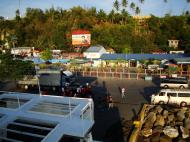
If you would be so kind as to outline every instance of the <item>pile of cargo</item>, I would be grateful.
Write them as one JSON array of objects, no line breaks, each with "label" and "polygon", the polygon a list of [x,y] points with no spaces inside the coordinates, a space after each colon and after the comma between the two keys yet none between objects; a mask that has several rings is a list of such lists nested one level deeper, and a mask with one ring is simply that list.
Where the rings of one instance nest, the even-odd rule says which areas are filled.
[{"label": "pile of cargo", "polygon": [[[190,108],[186,107],[180,107],[182,108],[176,107],[167,106],[155,105],[146,105],[142,111],[138,122],[139,124],[135,126],[137,127],[134,132],[133,133],[133,142],[190,142]],[[134,135],[136,133],[135,137]]]}]

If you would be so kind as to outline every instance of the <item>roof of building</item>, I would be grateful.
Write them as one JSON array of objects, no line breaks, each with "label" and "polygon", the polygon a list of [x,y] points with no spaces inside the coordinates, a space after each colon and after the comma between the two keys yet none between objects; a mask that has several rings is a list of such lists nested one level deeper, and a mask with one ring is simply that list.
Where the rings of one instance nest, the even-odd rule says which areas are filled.
[{"label": "roof of building", "polygon": [[45,95],[41,96],[36,94],[21,93],[11,92],[0,92],[0,130],[1,128],[0,140],[19,142],[22,141],[33,142],[31,141],[39,142],[43,141],[44,142],[58,142],[62,137],[66,136],[70,136],[82,138],[87,134],[92,127],[94,123],[93,112],[93,103],[92,99],[87,99],[70,97],[54,96],[49,96]]},{"label": "roof of building", "polygon": [[10,49],[15,50],[19,50],[28,49],[26,50],[30,49],[34,49],[34,47],[15,47]]},{"label": "roof of building", "polygon": [[100,50],[104,49],[106,51],[104,47],[99,45],[97,46],[92,46],[85,51],[86,52],[100,52]]},{"label": "roof of building", "polygon": [[176,64],[190,64],[190,57],[186,58],[177,58],[174,60],[178,63]]},{"label": "roof of building", "polygon": [[190,57],[190,55],[188,54],[103,54],[101,57],[102,60],[115,60],[119,59],[128,60],[141,60],[152,59],[159,60],[168,59],[183,58]]}]

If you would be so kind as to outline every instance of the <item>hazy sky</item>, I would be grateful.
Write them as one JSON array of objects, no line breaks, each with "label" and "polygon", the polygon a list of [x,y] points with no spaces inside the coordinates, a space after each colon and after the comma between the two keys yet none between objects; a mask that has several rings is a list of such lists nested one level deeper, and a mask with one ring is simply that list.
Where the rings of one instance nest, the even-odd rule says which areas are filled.
[{"label": "hazy sky", "polygon": [[[113,8],[113,4],[114,0],[20,0],[20,10],[22,16],[23,16],[27,7],[35,8],[39,8],[43,10],[47,9],[53,6],[54,6],[54,8],[60,7],[64,9],[68,9],[73,7],[74,6],[80,6],[86,8],[95,7],[98,9],[96,10],[102,9],[108,12]],[[169,13],[173,15],[179,15],[184,11],[189,10],[190,12],[190,3],[188,4],[187,5],[186,0],[168,0],[168,3],[164,3],[163,0],[145,0],[144,4],[140,4],[138,1],[140,0],[128,0],[129,2],[133,1],[139,6],[141,10],[141,14],[139,15],[148,15],[152,14],[158,16],[162,16],[166,14],[167,13]],[[0,16],[12,18],[15,17],[15,12],[19,7],[19,0],[0,0]],[[133,14],[130,10],[129,6],[128,5],[128,10],[129,10],[131,14]]]}]

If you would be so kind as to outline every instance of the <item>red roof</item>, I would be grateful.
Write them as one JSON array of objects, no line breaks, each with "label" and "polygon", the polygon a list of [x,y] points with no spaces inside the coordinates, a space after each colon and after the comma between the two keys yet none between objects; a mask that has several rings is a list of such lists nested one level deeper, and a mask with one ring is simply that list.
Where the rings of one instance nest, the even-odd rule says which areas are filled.
[{"label": "red roof", "polygon": [[73,32],[72,30],[72,35],[76,35],[85,34],[89,34],[91,33],[87,30],[74,30]]}]

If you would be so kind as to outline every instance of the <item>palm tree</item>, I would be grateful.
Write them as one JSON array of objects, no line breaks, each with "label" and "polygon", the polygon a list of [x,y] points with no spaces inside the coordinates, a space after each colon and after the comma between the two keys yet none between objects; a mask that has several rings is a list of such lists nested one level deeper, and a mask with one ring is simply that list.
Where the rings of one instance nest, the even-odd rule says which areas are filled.
[{"label": "palm tree", "polygon": [[112,25],[113,24],[114,18],[115,15],[114,10],[111,10],[108,16],[108,17],[111,21]]},{"label": "palm tree", "polygon": [[122,23],[124,23],[125,24],[127,20],[127,18],[129,15],[129,13],[124,9],[122,9],[121,13],[122,19]]},{"label": "palm tree", "polygon": [[141,12],[139,7],[137,6],[135,10],[135,14],[137,15],[141,13],[139,12]]},{"label": "palm tree", "polygon": [[113,2],[113,7],[117,10],[115,11],[119,11],[119,4],[118,0],[115,0],[114,4]]},{"label": "palm tree", "polygon": [[141,4],[142,3],[143,5],[144,1],[145,0],[139,0]]},{"label": "palm tree", "polygon": [[135,10],[135,3],[133,1],[130,5],[130,8],[133,10]]},{"label": "palm tree", "polygon": [[128,1],[126,0],[122,0],[122,5],[125,9],[127,7]]}]

